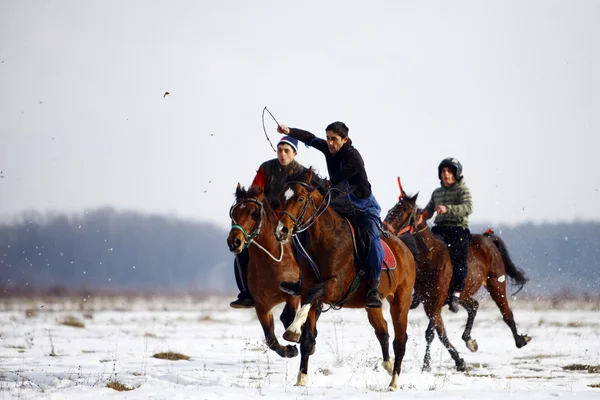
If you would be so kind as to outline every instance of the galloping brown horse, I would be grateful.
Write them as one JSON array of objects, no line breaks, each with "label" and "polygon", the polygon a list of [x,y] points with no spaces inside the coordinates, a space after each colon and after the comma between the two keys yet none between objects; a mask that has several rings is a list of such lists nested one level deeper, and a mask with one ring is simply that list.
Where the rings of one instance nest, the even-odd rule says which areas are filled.
[{"label": "galloping brown horse", "polygon": [[294,357],[299,353],[295,345],[282,346],[275,337],[272,307],[285,301],[285,306],[280,317],[285,329],[291,324],[299,304],[299,298],[280,292],[279,283],[283,281],[295,281],[299,279],[299,269],[297,261],[290,245],[278,243],[273,235],[276,219],[275,213],[265,197],[262,189],[254,185],[247,191],[238,184],[235,195],[236,201],[230,210],[230,217],[232,221],[232,227],[228,235],[227,244],[232,253],[239,254],[245,247],[249,247],[248,280],[248,286],[254,300],[256,314],[263,329],[267,345],[282,357]]},{"label": "galloping brown horse", "polygon": [[[466,369],[465,363],[447,337],[441,313],[449,294],[449,287],[453,271],[449,252],[446,244],[432,233],[422,216],[422,211],[417,208],[416,202],[418,194],[409,198],[400,185],[401,193],[398,203],[388,212],[384,224],[392,233],[397,234],[412,230],[416,236],[419,253],[419,261],[417,265],[417,274],[414,291],[423,304],[425,312],[429,319],[426,335],[427,346],[422,370],[430,370],[430,346],[434,336],[434,329],[455,362],[457,370],[462,371]],[[467,310],[468,318],[462,338],[471,352],[475,352],[478,348],[476,340],[471,338],[471,331],[479,304],[472,297],[483,284],[500,310],[504,320],[511,330],[517,347],[522,348],[532,339],[528,336],[518,334],[512,312],[508,304],[506,285],[507,276],[512,279],[513,284],[523,286],[527,281],[523,271],[516,267],[511,260],[503,242],[499,237],[490,232],[484,235],[474,234],[469,246],[468,261],[468,272],[465,282],[465,287],[460,298],[460,304]]]},{"label": "galloping brown horse", "polygon": [[[334,307],[365,308],[366,286],[363,282],[357,287],[353,285],[359,266],[349,222],[330,207],[331,192],[313,179],[313,172],[311,168],[307,172],[290,177],[280,196],[281,209],[275,234],[279,242],[288,242],[295,233],[306,230],[308,238],[305,256],[299,260],[302,280],[302,306],[293,322],[284,333],[284,339],[294,342],[300,342],[301,362],[297,382],[298,387],[306,385],[309,356],[315,351],[316,325],[323,303]],[[382,348],[383,366],[392,376],[389,389],[396,390],[407,341],[407,318],[411,300],[411,292],[415,281],[416,267],[414,259],[406,245],[394,236],[382,239],[390,249],[397,265],[394,269],[383,270],[379,290],[388,300],[395,333],[393,344],[395,359],[392,367],[389,354],[389,336],[386,321],[380,308],[367,308],[368,319],[373,328]]]}]

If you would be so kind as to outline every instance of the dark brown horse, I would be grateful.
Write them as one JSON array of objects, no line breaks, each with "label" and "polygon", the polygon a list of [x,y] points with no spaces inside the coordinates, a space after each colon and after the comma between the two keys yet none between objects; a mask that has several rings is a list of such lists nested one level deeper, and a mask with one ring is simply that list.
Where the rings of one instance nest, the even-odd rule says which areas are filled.
[{"label": "dark brown horse", "polygon": [[236,201],[230,210],[230,217],[233,224],[228,236],[227,243],[231,253],[238,254],[247,246],[249,252],[248,275],[248,286],[254,301],[256,313],[264,332],[267,345],[282,357],[294,357],[299,353],[295,345],[282,346],[275,337],[272,309],[275,305],[285,302],[285,306],[280,317],[285,329],[291,324],[300,301],[298,298],[281,292],[278,284],[283,281],[295,281],[299,279],[299,269],[297,261],[290,245],[278,243],[273,235],[276,220],[276,216],[261,188],[253,186],[247,191],[238,184],[235,195]]},{"label": "dark brown horse", "polygon": [[[307,230],[308,242],[305,247],[306,256],[299,260],[302,280],[302,305],[295,318],[284,334],[285,339],[294,342],[300,342],[301,362],[297,382],[298,387],[306,385],[309,356],[315,351],[316,325],[323,304],[335,307],[365,308],[366,285],[362,282],[353,294],[352,285],[359,269],[349,222],[330,207],[331,192],[313,179],[313,170],[290,177],[280,196],[281,209],[275,234],[279,241],[288,242],[296,232]],[[367,308],[368,319],[373,328],[382,348],[383,366],[391,374],[390,390],[396,390],[407,341],[407,320],[416,271],[415,260],[406,245],[394,236],[382,238],[392,251],[397,265],[395,269],[382,271],[379,290],[388,300],[395,333],[393,344],[395,359],[393,366],[389,354],[389,336],[386,321],[380,308]],[[309,262],[308,257],[315,263]]]},{"label": "dark brown horse", "polygon": [[[430,346],[434,336],[434,328],[443,345],[447,348],[459,371],[464,371],[467,366],[447,337],[441,311],[449,295],[449,288],[453,271],[449,252],[446,244],[439,238],[433,235],[416,204],[418,194],[409,198],[401,188],[401,195],[397,204],[388,212],[384,224],[391,232],[396,234],[412,231],[416,236],[419,253],[419,260],[417,264],[417,274],[414,291],[423,304],[429,323],[426,332],[427,346],[422,370],[430,370]],[[484,285],[501,312],[504,320],[511,330],[517,347],[522,348],[532,339],[528,336],[518,334],[516,326],[506,293],[506,283],[507,277],[511,278],[513,283],[522,287],[527,281],[523,271],[516,267],[511,260],[504,244],[500,238],[492,233],[486,233],[485,235],[473,234],[468,255],[468,272],[465,282],[465,286],[460,298],[460,304],[467,310],[468,318],[462,338],[471,352],[477,351],[478,347],[476,340],[471,338],[471,331],[479,304],[472,296]]]}]

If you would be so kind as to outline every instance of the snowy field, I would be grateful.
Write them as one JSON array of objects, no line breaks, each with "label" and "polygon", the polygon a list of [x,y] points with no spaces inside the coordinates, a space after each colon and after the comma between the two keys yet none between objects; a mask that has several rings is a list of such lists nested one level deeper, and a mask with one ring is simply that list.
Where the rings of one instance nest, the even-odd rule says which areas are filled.
[{"label": "snowy field", "polygon": [[[480,310],[471,336],[479,342],[479,352],[470,353],[460,338],[467,314],[463,309],[456,315],[443,311],[449,338],[469,365],[467,373],[457,372],[449,355],[436,337],[432,347],[432,372],[420,372],[425,346],[424,332],[427,322],[421,306],[409,314],[409,339],[398,392],[387,392],[390,377],[381,366],[380,348],[363,310],[328,311],[319,319],[316,351],[309,364],[309,383],[307,387],[294,387],[300,358],[282,359],[264,345],[262,330],[252,310],[233,310],[228,307],[229,298],[132,298],[48,299],[0,299],[0,399],[237,399],[261,397],[283,399],[389,398],[418,399],[440,398],[447,399],[600,399],[600,303],[563,303],[551,308],[547,302],[512,301],[513,310],[520,332],[534,337],[528,346],[517,350],[509,330],[489,297],[482,297]],[[189,360],[172,361],[153,358],[154,354],[169,351],[190,356]],[[114,381],[134,389],[120,392],[106,386]],[[62,324],[69,317],[85,326],[75,327]],[[574,364],[589,366],[577,371],[563,368]],[[278,322],[276,332],[282,343],[283,327]],[[386,304],[385,318],[390,321]]]}]

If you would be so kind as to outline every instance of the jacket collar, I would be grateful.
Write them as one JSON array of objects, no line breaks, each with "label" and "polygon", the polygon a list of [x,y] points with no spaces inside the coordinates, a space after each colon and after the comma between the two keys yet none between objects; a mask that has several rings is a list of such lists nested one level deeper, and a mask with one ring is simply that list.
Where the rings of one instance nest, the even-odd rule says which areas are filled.
[{"label": "jacket collar", "polygon": [[352,142],[350,138],[348,138],[348,141],[342,146],[338,152],[338,154],[342,154],[346,152],[351,148],[352,148]]}]

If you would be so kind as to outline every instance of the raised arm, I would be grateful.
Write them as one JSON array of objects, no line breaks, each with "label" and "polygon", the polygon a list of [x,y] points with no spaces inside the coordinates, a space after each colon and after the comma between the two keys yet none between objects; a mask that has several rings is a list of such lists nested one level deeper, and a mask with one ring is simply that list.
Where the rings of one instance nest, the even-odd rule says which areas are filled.
[{"label": "raised arm", "polygon": [[309,146],[313,147],[318,150],[327,155],[329,152],[326,140],[317,137],[310,132],[301,129],[295,128],[290,128],[285,125],[280,125],[277,130],[280,133],[289,135],[295,138]]}]

